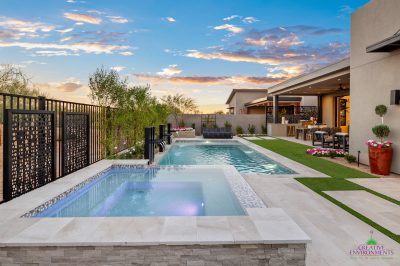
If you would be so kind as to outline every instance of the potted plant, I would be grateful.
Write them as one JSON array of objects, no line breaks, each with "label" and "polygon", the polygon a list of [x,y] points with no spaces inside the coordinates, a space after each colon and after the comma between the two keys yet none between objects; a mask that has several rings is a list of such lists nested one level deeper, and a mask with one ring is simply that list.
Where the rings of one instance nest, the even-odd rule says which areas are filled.
[{"label": "potted plant", "polygon": [[385,140],[390,134],[390,128],[386,125],[384,125],[384,121],[383,117],[387,112],[387,107],[384,105],[378,105],[375,109],[375,113],[382,118],[381,124],[376,126],[372,128],[372,131],[379,141],[372,140],[368,140],[367,144],[368,148],[370,168],[372,173],[380,175],[389,175],[391,167],[392,159],[393,155],[392,142]]}]

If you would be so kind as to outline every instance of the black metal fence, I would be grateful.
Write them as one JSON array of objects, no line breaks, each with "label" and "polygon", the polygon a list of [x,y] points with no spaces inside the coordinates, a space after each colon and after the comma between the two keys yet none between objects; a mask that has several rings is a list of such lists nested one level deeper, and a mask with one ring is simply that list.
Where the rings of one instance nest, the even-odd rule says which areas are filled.
[{"label": "black metal fence", "polygon": [[[286,117],[284,118],[289,121],[290,125],[291,124],[299,123],[302,120],[310,120],[311,117],[317,118],[318,114],[318,107],[316,106],[293,106],[292,105],[290,109],[284,107],[287,107],[285,106],[279,106],[278,113],[278,121],[281,121],[282,117]],[[273,106],[269,106],[267,107],[266,108],[266,122],[269,123],[274,123],[273,118]]]},{"label": "black metal fence", "polygon": [[87,104],[56,100],[43,97],[34,97],[0,93],[0,131],[5,134],[0,134],[0,143],[3,147],[0,151],[2,155],[1,163],[3,168],[0,172],[3,186],[3,200],[9,200],[54,180],[105,158],[106,154],[105,139],[109,133],[118,135],[121,139],[112,152],[118,152],[129,147],[129,142],[115,129],[109,127],[113,114],[113,109]]}]

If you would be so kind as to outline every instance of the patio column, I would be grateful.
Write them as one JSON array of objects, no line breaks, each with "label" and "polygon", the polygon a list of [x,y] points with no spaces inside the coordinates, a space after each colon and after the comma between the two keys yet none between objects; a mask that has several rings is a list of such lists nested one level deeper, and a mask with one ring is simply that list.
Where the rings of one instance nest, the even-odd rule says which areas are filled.
[{"label": "patio column", "polygon": [[322,103],[323,97],[324,96],[320,95],[318,97],[318,110],[317,121],[318,123],[322,123],[322,118],[323,108]]},{"label": "patio column", "polygon": [[273,123],[278,124],[280,123],[279,118],[279,97],[280,96],[277,95],[273,96]]}]

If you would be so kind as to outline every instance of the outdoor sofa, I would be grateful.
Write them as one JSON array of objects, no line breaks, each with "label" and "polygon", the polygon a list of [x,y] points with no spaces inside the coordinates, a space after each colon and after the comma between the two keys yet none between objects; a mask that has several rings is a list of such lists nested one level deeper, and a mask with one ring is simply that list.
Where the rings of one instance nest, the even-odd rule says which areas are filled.
[{"label": "outdoor sofa", "polygon": [[226,139],[231,139],[233,136],[231,128],[203,128],[203,138],[209,138]]}]

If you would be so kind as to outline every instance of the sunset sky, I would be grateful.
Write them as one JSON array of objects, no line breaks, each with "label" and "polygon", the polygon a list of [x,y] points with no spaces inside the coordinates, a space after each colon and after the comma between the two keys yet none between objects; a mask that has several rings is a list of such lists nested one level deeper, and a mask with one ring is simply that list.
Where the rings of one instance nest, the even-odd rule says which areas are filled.
[{"label": "sunset sky", "polygon": [[266,88],[276,83],[346,57],[349,52],[350,14],[369,1],[365,0],[278,0],[141,0],[102,1],[86,0],[0,0],[0,64],[14,64],[20,66],[32,79],[36,86],[52,97],[72,101],[89,102],[88,76],[101,66],[118,71],[122,77],[128,77],[132,84],[150,84],[153,94],[157,96],[179,93],[195,98],[203,112],[225,110],[225,101],[232,88]]}]

